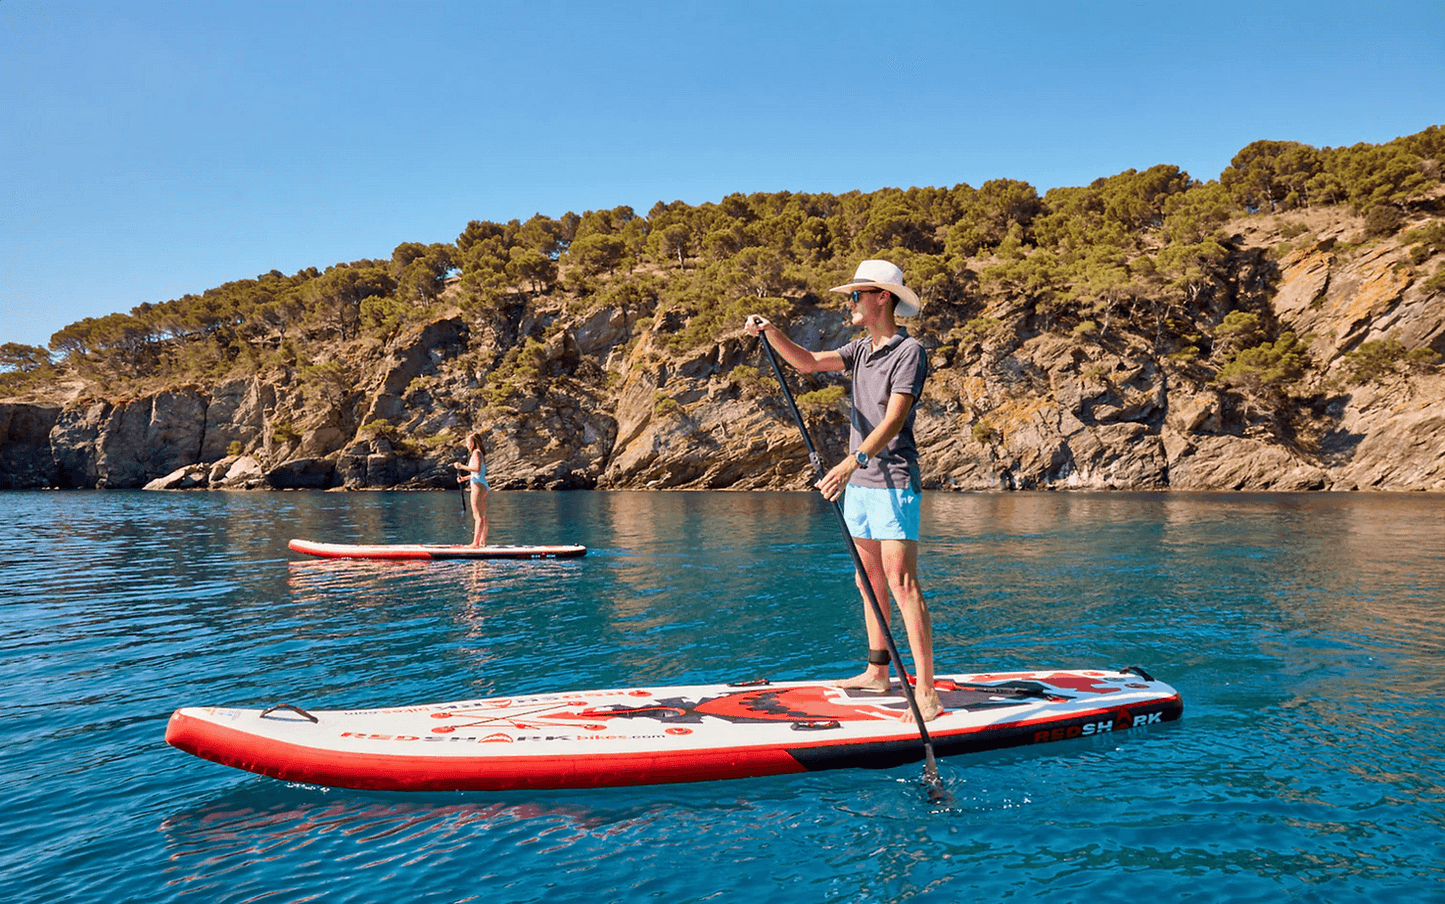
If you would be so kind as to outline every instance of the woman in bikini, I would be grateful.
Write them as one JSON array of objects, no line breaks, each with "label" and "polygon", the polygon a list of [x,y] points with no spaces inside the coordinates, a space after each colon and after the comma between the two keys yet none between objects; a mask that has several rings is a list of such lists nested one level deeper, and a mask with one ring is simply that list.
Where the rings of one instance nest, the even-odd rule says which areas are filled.
[{"label": "woman in bikini", "polygon": [[466,444],[469,451],[469,458],[465,464],[458,462],[453,464],[461,473],[458,477],[458,483],[470,483],[470,499],[471,509],[474,520],[474,533],[471,546],[476,547],[486,546],[487,541],[488,525],[487,514],[487,497],[490,491],[486,476],[486,467],[481,434],[472,431],[466,438]]}]

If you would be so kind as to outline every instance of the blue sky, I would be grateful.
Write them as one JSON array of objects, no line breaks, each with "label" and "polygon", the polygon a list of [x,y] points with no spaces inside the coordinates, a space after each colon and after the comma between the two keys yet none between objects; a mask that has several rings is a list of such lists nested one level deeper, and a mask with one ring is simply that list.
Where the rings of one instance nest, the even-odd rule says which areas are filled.
[{"label": "blue sky", "polygon": [[1022,179],[1043,191],[1160,163],[1179,165],[1198,180],[1215,180],[1237,150],[1257,139],[1296,140],[1319,147],[1383,142],[1445,122],[1445,5],[1442,0],[1141,2],[788,2],[784,0],[527,0],[523,1],[192,0],[0,0],[0,340],[43,346],[65,325],[266,273],[386,256],[402,241],[453,241],[471,219],[501,221],[629,205],[643,215],[658,200],[702,204],[738,191],[833,192]]}]

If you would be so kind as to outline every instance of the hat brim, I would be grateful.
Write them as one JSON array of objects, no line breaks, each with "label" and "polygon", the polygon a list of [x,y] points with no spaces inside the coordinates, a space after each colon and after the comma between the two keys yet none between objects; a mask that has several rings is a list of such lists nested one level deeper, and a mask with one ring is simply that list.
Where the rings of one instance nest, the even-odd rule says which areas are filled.
[{"label": "hat brim", "polygon": [[846,284],[832,288],[828,291],[846,294],[861,288],[875,288],[884,289],[892,293],[897,300],[894,310],[895,317],[912,317],[917,315],[921,308],[921,301],[913,290],[899,284],[862,280],[853,280]]}]

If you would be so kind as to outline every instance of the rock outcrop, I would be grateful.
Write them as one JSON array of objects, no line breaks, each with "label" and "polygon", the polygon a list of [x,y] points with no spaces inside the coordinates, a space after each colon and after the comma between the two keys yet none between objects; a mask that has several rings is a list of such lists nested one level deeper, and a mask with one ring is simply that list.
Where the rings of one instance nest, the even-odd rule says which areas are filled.
[{"label": "rock outcrop", "polygon": [[[339,349],[335,359],[118,400],[92,393],[64,400],[0,404],[0,488],[83,487],[274,489],[451,488],[465,432],[482,430],[494,486],[501,489],[646,488],[804,488],[813,480],[806,450],[754,340],[735,328],[710,345],[678,351],[671,339],[688,324],[675,313],[636,303],[575,311],[546,300],[489,313],[490,320],[448,315],[397,337],[385,347]],[[1363,242],[1359,225],[1345,217],[1280,255],[1265,302],[1279,327],[1309,338],[1312,373],[1285,401],[1251,397],[1211,381],[1215,368],[1157,352],[1143,323],[1066,336],[1039,330],[1009,298],[992,300],[991,327],[960,341],[943,315],[928,311],[911,327],[931,352],[933,372],[916,416],[926,487],[949,490],[1100,489],[1445,491],[1445,377],[1435,367],[1352,378],[1349,355],[1367,343],[1391,340],[1407,350],[1445,351],[1445,298],[1412,280],[1408,248],[1399,238]],[[847,337],[839,311],[796,305],[787,323],[791,336],[811,347],[834,346]],[[815,402],[806,406],[814,442],[828,461],[844,455],[847,433],[844,402]],[[1250,220],[1236,243],[1236,254],[1262,269],[1265,249],[1282,243],[1278,222]],[[847,382],[835,376],[789,372],[788,380],[799,397]]]},{"label": "rock outcrop", "polygon": [[61,407],[21,403],[0,403],[0,489],[27,489],[53,486],[57,483],[58,469],[51,451],[51,434],[61,414]]}]

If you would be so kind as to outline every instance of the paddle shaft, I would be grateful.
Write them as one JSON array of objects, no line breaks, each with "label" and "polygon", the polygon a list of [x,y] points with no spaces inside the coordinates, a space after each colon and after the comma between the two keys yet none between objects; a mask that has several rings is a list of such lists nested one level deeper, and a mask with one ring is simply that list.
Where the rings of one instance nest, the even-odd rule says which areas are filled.
[{"label": "paddle shaft", "polygon": [[[832,499],[831,504],[852,559],[866,598],[882,632],[892,664],[899,676],[903,690],[916,722],[925,752],[925,777],[935,789],[941,791],[936,762],[931,740],[895,641],[893,637],[884,611],[873,589],[871,580],[865,568],[855,542],[848,528],[841,504],[837,499]],[[766,333],[762,332],[762,346],[776,376],[784,399],[800,431],[816,476],[820,479],[827,475],[803,419],[789,389]]]}]

